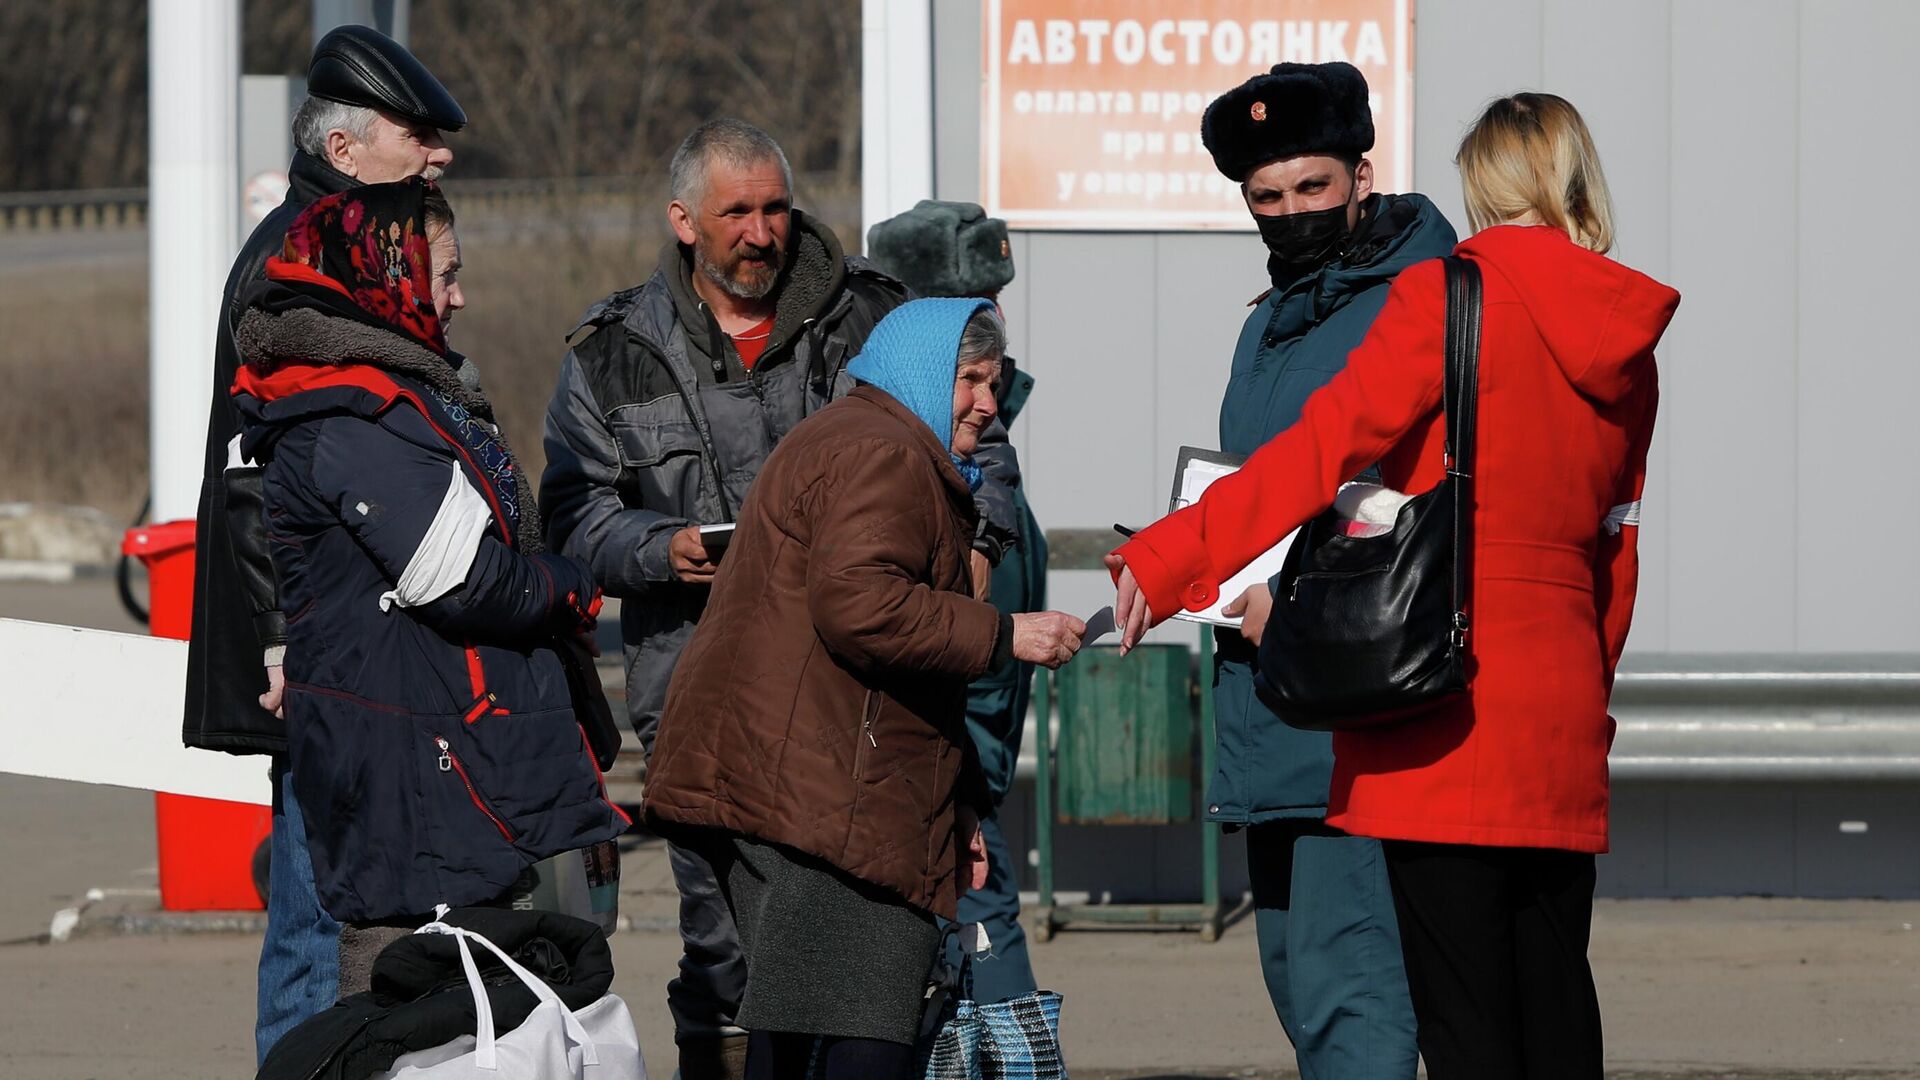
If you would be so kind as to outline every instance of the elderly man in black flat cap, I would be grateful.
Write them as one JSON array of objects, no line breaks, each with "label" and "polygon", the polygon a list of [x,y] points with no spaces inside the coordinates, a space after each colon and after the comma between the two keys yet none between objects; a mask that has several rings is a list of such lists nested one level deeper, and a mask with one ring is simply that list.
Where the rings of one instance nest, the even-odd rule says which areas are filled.
[{"label": "elderly man in black flat cap", "polygon": [[[1236,347],[1220,419],[1221,449],[1247,455],[1298,420],[1303,402],[1339,371],[1382,307],[1394,275],[1413,263],[1451,253],[1456,237],[1448,222],[1424,196],[1375,193],[1369,152],[1375,138],[1365,79],[1354,66],[1338,63],[1278,65],[1216,99],[1204,113],[1201,136],[1221,173],[1239,183],[1266,250],[1271,289],[1255,300]],[[1331,736],[1288,728],[1253,695],[1253,647],[1239,633],[1222,632],[1217,661],[1217,770],[1207,793],[1208,818],[1246,830],[1263,975],[1305,1078],[1413,1080],[1417,1064],[1414,1018],[1401,957],[1398,927],[1378,841],[1344,835],[1323,824],[1332,768]],[[1236,601],[1255,640],[1273,603],[1269,588],[1256,587]]]},{"label": "elderly man in black flat cap", "polygon": [[462,129],[467,117],[450,93],[404,46],[365,26],[343,26],[326,34],[315,48],[308,72],[308,98],[293,118],[294,155],[287,198],[255,230],[241,250],[225,286],[218,330],[203,485],[197,512],[195,584],[183,737],[187,746],[240,754],[270,754],[273,801],[268,918],[259,969],[256,1044],[260,1060],[284,1032],[333,1003],[338,989],[337,924],[318,906],[302,817],[288,778],[280,660],[286,636],[261,516],[260,471],[237,454],[240,419],[228,395],[240,360],[231,329],[240,292],[263,277],[265,260],[279,253],[287,229],[300,210],[323,196],[363,184],[390,182],[421,174],[435,179],[453,160],[442,133]]}]

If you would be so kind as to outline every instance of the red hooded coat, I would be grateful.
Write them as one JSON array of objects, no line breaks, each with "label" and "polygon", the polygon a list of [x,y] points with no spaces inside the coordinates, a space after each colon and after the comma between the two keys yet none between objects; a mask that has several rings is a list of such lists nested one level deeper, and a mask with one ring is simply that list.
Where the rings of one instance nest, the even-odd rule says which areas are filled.
[{"label": "red hooded coat", "polygon": [[[1337,735],[1328,822],[1354,834],[1393,839],[1602,852],[1607,849],[1609,691],[1629,625],[1637,580],[1638,507],[1657,402],[1655,347],[1678,305],[1678,292],[1574,243],[1552,227],[1502,226],[1482,231],[1456,250],[1481,265],[1484,290],[1470,616],[1472,665],[1468,692],[1458,703],[1404,725]],[[1348,367],[1308,401],[1299,422],[1263,446],[1238,473],[1214,484],[1200,502],[1157,523],[1119,549],[1157,618],[1211,604],[1221,583],[1282,536],[1331,505],[1339,485],[1378,460],[1387,485],[1417,494],[1442,478],[1443,268],[1438,260],[1404,270]]]}]

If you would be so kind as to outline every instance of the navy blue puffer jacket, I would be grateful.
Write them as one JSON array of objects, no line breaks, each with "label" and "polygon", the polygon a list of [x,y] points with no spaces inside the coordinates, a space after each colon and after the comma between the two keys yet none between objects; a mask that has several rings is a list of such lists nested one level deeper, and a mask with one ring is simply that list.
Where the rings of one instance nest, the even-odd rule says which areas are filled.
[{"label": "navy blue puffer jacket", "polygon": [[319,896],[328,912],[344,922],[423,914],[438,904],[469,905],[497,898],[534,861],[617,836],[629,824],[610,802],[574,710],[556,639],[590,626],[598,595],[584,565],[568,557],[538,553],[539,533],[527,487],[493,430],[483,398],[453,375],[461,361],[292,290],[267,287],[235,328],[246,360],[234,396],[247,424],[235,456],[263,462],[267,532],[288,627],[285,706],[295,787],[304,810]]}]

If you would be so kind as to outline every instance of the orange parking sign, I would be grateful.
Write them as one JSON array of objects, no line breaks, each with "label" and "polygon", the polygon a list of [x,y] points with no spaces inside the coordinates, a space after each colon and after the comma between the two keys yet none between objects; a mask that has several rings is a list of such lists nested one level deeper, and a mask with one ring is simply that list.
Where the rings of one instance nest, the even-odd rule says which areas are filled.
[{"label": "orange parking sign", "polygon": [[1370,156],[1381,191],[1406,191],[1411,179],[1412,0],[1200,0],[1175,6],[1154,0],[989,0],[984,6],[983,190],[988,211],[1018,229],[1251,229],[1237,185],[1218,174],[1200,139],[1200,117],[1213,98],[1278,62],[1348,61],[1360,69],[1368,83],[1377,139]]}]

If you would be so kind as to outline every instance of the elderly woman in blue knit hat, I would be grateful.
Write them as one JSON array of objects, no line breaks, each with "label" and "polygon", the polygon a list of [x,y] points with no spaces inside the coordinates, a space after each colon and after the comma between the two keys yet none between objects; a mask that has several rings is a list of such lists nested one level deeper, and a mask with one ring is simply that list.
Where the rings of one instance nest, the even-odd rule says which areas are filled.
[{"label": "elderly woman in blue knit hat", "polygon": [[801,1075],[810,1057],[825,1063],[827,1076],[898,1077],[909,1068],[926,978],[941,940],[935,917],[954,918],[958,894],[985,881],[987,866],[977,818],[990,800],[963,718],[967,684],[1011,657],[1056,668],[1076,653],[1086,626],[1061,612],[1004,615],[971,595],[970,559],[980,470],[970,457],[991,418],[1006,333],[990,301],[928,298],[900,306],[878,324],[849,370],[861,385],[795,428],[771,454],[751,491],[700,625],[673,676],[649,771],[645,810],[655,829],[709,852],[741,933],[748,983],[737,1021],[750,1032],[748,1075]]}]

